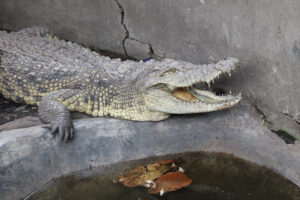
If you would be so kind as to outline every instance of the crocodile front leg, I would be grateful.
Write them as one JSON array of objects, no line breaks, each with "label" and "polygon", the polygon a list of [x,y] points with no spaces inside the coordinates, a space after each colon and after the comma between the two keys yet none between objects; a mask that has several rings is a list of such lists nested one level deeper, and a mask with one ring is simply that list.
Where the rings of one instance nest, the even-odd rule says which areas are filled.
[{"label": "crocodile front leg", "polygon": [[59,139],[65,141],[72,140],[74,136],[74,130],[72,121],[70,111],[67,107],[72,104],[76,103],[76,96],[80,94],[80,90],[72,89],[62,89],[53,92],[46,96],[41,102],[38,107],[39,116],[44,123],[47,123],[53,135],[58,133]]}]

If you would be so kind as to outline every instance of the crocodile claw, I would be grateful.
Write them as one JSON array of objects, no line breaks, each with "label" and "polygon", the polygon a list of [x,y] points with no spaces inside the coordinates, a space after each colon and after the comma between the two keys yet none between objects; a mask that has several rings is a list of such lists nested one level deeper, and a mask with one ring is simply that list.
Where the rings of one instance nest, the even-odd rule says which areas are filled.
[{"label": "crocodile claw", "polygon": [[74,137],[74,130],[73,126],[66,126],[55,124],[47,124],[41,127],[45,128],[50,129],[51,132],[50,132],[55,138],[55,135],[58,139],[59,137],[58,141],[64,141],[66,143],[68,141],[72,140]]}]

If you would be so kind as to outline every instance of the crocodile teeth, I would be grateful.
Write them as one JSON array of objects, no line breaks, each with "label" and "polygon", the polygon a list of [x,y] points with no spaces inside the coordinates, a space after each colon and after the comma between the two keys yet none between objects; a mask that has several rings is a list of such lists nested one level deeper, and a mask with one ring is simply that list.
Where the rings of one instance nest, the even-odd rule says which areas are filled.
[{"label": "crocodile teeth", "polygon": [[209,89],[210,87],[210,82],[206,82],[208,86]]}]

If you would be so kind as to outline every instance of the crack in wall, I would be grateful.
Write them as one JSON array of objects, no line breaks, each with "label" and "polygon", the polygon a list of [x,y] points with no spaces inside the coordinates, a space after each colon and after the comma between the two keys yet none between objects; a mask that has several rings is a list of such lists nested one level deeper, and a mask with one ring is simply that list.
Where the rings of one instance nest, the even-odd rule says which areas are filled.
[{"label": "crack in wall", "polygon": [[125,45],[125,40],[129,38],[129,32],[125,23],[124,22],[125,12],[122,5],[120,4],[119,0],[115,0],[115,1],[118,6],[120,10],[121,16],[121,25],[123,26],[125,33],[125,37],[123,38],[122,43],[125,55],[128,56],[127,51]]},{"label": "crack in wall", "polygon": [[300,125],[300,121],[299,121],[292,116],[291,114],[287,113],[280,112],[280,114],[281,114],[287,117],[292,120],[293,120],[299,125]]},{"label": "crack in wall", "polygon": [[125,19],[125,11],[123,7],[119,1],[120,0],[115,0],[115,1],[118,6],[120,10],[121,18],[121,24],[123,27],[125,32],[125,36],[122,41],[122,43],[125,55],[129,57],[128,52],[125,45],[126,40],[129,39],[134,40],[143,44],[149,45],[148,46],[149,51],[148,53],[150,57],[160,60],[164,58],[165,57],[155,54],[155,53],[151,44],[146,42],[141,41],[134,38],[130,37],[130,33],[128,29],[124,19]]},{"label": "crack in wall", "polygon": [[[153,58],[157,60],[162,60],[164,57],[157,54],[156,55],[151,44],[143,41],[141,41],[137,39],[133,38],[129,36],[129,37],[125,39],[128,40],[126,39],[130,40],[133,40],[140,43],[148,46],[148,54],[150,58]],[[125,47],[126,49],[126,46]]]},{"label": "crack in wall", "polygon": [[[267,116],[255,103],[251,102],[251,104],[256,111],[260,116],[261,120],[261,125],[263,125],[267,127],[267,128],[271,130],[272,129],[274,124],[270,121],[269,121]],[[265,124],[266,123],[268,124]]]},{"label": "crack in wall", "polygon": [[[285,143],[290,144],[294,144],[296,140],[298,140],[297,136],[296,136],[291,132],[286,131],[288,130],[284,130],[284,128],[273,123],[273,121],[270,121],[268,116],[263,110],[258,107],[258,105],[252,102],[251,104],[256,111],[260,116],[261,120],[261,126],[263,126],[267,128],[272,132],[285,141]],[[283,113],[278,113],[281,114]],[[297,122],[296,119],[295,121]]]},{"label": "crack in wall", "polygon": [[156,54],[155,53],[151,44],[149,43],[148,42],[150,53],[150,55],[154,58],[158,60],[160,60],[164,59],[164,56],[163,56]]}]

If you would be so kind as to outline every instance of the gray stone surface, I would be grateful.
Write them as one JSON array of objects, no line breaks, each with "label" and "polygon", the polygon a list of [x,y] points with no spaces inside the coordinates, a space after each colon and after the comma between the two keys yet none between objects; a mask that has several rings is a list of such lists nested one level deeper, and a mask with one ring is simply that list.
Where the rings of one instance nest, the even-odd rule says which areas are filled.
[{"label": "gray stone surface", "polygon": [[124,50],[122,41],[126,34],[120,22],[121,20],[120,10],[115,1],[109,0],[88,0],[84,1],[80,0],[66,0],[62,1],[56,0],[45,0],[41,1],[29,0],[24,1],[12,0],[0,0],[0,28],[7,30],[19,30],[26,27],[40,25],[45,25],[59,37],[68,40],[75,41],[86,46],[100,48],[104,50],[112,51],[117,53],[124,54]]},{"label": "gray stone surface", "polygon": [[28,116],[8,122],[2,125],[0,125],[0,131],[15,129],[22,128],[30,127],[35,126],[43,124],[42,123],[38,117]]},{"label": "gray stone surface", "polygon": [[75,127],[77,134],[75,140],[71,143],[57,145],[55,141],[46,130],[39,127],[12,130],[0,132],[0,192],[2,200],[21,199],[53,178],[76,171],[106,165],[123,161],[133,160],[153,156],[192,151],[226,152],[254,162],[272,169],[291,180],[300,186],[300,144],[287,145],[278,137],[265,128],[260,126],[259,119],[254,113],[252,108],[243,103],[233,109],[200,115],[174,116],[167,120],[160,122],[134,122],[130,121],[104,118],[83,119],[75,122]]}]

